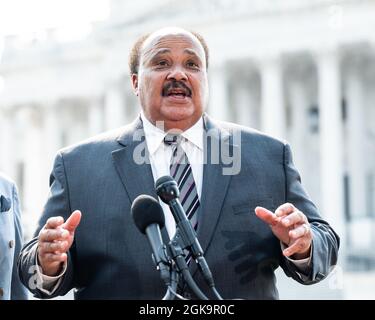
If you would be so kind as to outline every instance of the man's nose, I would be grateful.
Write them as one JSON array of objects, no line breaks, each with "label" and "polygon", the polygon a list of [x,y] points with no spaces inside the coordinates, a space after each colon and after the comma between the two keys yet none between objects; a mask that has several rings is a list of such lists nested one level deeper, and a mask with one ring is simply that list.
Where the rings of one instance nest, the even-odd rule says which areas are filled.
[{"label": "man's nose", "polygon": [[167,77],[168,80],[172,80],[173,79],[177,81],[185,80],[189,79],[188,78],[185,72],[182,67],[178,66],[176,66],[172,69],[171,69]]}]

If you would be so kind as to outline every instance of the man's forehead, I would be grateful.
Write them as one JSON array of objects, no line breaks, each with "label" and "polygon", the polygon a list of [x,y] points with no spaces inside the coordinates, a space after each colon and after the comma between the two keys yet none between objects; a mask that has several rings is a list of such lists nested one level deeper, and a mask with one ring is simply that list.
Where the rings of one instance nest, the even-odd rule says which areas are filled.
[{"label": "man's forehead", "polygon": [[197,53],[204,53],[204,49],[198,39],[191,33],[183,29],[177,28],[166,28],[157,31],[151,34],[145,41],[142,46],[142,51],[146,52],[153,49],[157,49],[165,47],[169,42],[173,42],[174,40],[179,41],[184,41],[189,44],[191,44],[187,46],[194,50],[194,51],[199,50]]}]

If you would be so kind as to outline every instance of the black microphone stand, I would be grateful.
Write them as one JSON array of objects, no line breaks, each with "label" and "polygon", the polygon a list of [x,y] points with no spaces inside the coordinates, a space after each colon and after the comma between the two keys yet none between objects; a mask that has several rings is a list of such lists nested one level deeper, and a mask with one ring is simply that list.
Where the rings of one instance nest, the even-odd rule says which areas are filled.
[{"label": "black microphone stand", "polygon": [[[186,261],[184,251],[180,243],[181,236],[178,228],[174,237],[168,244],[167,246],[163,245],[159,250],[159,257],[160,261],[157,267],[164,282],[167,287],[167,291],[162,300],[174,300],[175,298],[184,299],[184,298],[176,293],[181,274],[188,286],[197,297],[202,300],[209,300],[200,289],[192,277]],[[153,258],[155,260],[154,255]]]},{"label": "black microphone stand", "polygon": [[[187,218],[179,199],[180,192],[176,181],[171,176],[165,176],[160,178],[159,178],[155,184],[157,194],[170,208],[176,222],[176,228],[177,230],[175,235],[171,242],[173,247],[180,249],[183,260],[185,260],[184,256],[183,249],[186,249],[190,250],[195,261],[198,265],[200,271],[210,289],[218,300],[223,300],[216,288],[212,274],[208,265],[204,257],[204,252],[197,238],[197,235],[190,222]],[[196,285],[189,272],[186,276],[186,280],[188,285],[199,298],[206,300],[207,298]],[[184,273],[185,267],[181,261],[181,266],[178,266],[185,277]],[[177,253],[172,252],[172,256]],[[185,261],[186,269],[188,268]],[[177,260],[178,255],[176,257]]]},{"label": "black microphone stand", "polygon": [[177,268],[178,273],[182,275],[188,286],[197,297],[202,300],[208,300],[207,296],[202,292],[194,280],[189,270],[186,260],[183,248],[183,243],[181,246],[181,231],[177,227],[175,235],[168,245],[168,251],[175,264],[176,270]]}]

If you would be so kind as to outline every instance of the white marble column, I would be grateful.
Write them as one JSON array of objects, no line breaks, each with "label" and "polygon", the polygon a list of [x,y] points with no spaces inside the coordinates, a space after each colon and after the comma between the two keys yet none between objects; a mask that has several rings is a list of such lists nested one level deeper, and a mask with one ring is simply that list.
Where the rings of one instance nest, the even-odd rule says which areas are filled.
[{"label": "white marble column", "polygon": [[209,83],[210,87],[209,104],[208,113],[216,119],[226,121],[231,120],[230,113],[231,115],[228,94],[228,85],[227,74],[224,62],[220,62],[210,68],[209,73]]},{"label": "white marble column", "polygon": [[303,83],[300,79],[292,79],[289,84],[289,91],[291,108],[292,124],[291,136],[290,138],[293,148],[294,161],[298,168],[300,172],[302,177],[305,177],[306,170],[304,165],[306,161],[305,153],[309,154],[312,150],[310,148],[307,150],[305,149],[309,126],[307,115],[307,106],[308,100],[306,96],[306,90]]},{"label": "white marble column", "polygon": [[88,121],[89,133],[90,135],[94,135],[98,134],[103,131],[104,116],[101,101],[100,99],[94,99],[89,104],[87,108],[88,116]]},{"label": "white marble column", "polygon": [[44,118],[43,120],[44,142],[44,153],[43,177],[43,189],[48,188],[48,178],[51,171],[53,167],[53,162],[57,152],[62,146],[61,143],[61,118],[59,114],[59,109],[55,102],[49,102],[44,105],[43,110],[43,114]]},{"label": "white marble column", "polygon": [[363,85],[360,77],[359,70],[354,70],[348,74],[346,81],[347,115],[348,139],[348,157],[350,192],[350,210],[351,216],[366,216],[366,175],[367,159],[364,147],[366,140],[365,131],[366,125],[364,112]]},{"label": "white marble column", "polygon": [[279,138],[285,138],[285,129],[286,125],[285,114],[285,110],[282,79],[282,65],[279,57],[266,57],[261,62],[261,125],[262,131]]},{"label": "white marble column", "polygon": [[344,231],[344,221],[343,174],[343,156],[341,102],[341,89],[339,63],[339,58],[335,51],[328,51],[320,54],[318,58],[318,77],[319,99],[319,118],[321,154],[321,190],[322,208],[321,213],[334,227],[337,232],[343,237]]},{"label": "white marble column", "polygon": [[48,187],[48,180],[44,182],[43,167],[43,152],[45,137],[42,131],[40,110],[32,106],[28,106],[21,110],[21,117],[24,127],[24,144],[23,152],[24,174],[24,201],[23,206],[25,209],[25,222],[31,230],[35,228],[47,195],[46,190],[46,183]]},{"label": "white marble column", "polygon": [[253,93],[247,82],[245,85],[235,86],[235,100],[236,110],[237,116],[236,123],[251,127],[258,128],[259,126],[258,120],[259,118],[256,113],[256,105],[252,93]]},{"label": "white marble column", "polygon": [[116,128],[124,125],[126,123],[124,122],[125,116],[124,117],[125,110],[125,103],[123,93],[121,89],[119,84],[115,84],[111,85],[105,95],[105,129],[107,130]]}]

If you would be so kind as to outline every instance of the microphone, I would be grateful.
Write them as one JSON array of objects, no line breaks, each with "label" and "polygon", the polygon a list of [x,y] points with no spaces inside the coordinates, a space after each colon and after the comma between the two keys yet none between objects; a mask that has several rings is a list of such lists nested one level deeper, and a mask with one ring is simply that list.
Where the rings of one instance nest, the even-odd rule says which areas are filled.
[{"label": "microphone", "polygon": [[216,290],[212,274],[205,259],[203,250],[197,238],[197,235],[190,222],[187,218],[184,210],[179,200],[179,189],[176,181],[170,176],[163,176],[158,179],[155,184],[156,191],[161,200],[169,206],[176,222],[176,226],[181,233],[181,240],[184,248],[188,248],[191,250],[193,257],[196,261],[208,285],[214,292],[217,298],[221,299]]},{"label": "microphone", "polygon": [[164,213],[158,201],[152,197],[147,195],[140,195],[132,202],[131,211],[134,222],[140,232],[146,235],[150,244],[153,254],[153,260],[157,268],[160,272],[161,277],[167,286],[170,286],[171,282],[170,276],[169,263],[165,250],[165,247],[163,243],[160,230],[164,227],[165,223]]},{"label": "microphone", "polygon": [[203,251],[197,239],[195,230],[194,230],[186,216],[185,212],[179,200],[179,196],[180,192],[176,181],[170,176],[163,176],[158,179],[155,184],[156,191],[161,200],[169,206],[171,210],[173,216],[176,222],[177,227],[180,227],[181,235],[184,248],[191,247],[193,257],[197,257],[203,255]]}]

